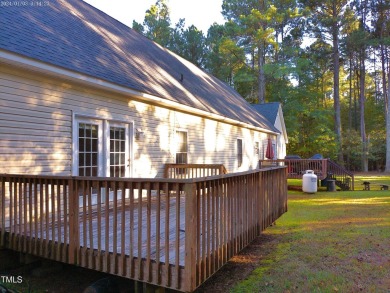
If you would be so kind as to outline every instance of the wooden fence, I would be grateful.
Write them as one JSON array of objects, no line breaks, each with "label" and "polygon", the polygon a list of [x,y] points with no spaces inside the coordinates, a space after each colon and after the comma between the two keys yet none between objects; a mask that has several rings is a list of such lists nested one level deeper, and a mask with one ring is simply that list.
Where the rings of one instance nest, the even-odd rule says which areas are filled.
[{"label": "wooden fence", "polygon": [[195,179],[128,179],[40,176],[14,175],[0,175],[0,245],[7,248],[144,282],[186,292],[194,290],[287,210],[287,197],[286,174],[283,168],[270,168],[260,170]]}]

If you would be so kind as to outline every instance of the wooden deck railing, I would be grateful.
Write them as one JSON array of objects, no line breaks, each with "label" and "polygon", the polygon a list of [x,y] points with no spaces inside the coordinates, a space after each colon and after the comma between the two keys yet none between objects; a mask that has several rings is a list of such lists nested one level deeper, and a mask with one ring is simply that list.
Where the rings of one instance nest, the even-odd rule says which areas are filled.
[{"label": "wooden deck railing", "polygon": [[227,175],[210,178],[194,180],[191,189],[188,205],[191,217],[186,222],[191,230],[187,237],[188,244],[186,252],[189,259],[188,263],[194,264],[186,272],[191,288],[195,288],[212,275],[233,256],[246,246],[267,227],[271,224],[287,210],[287,185],[286,174],[283,168],[271,168],[262,170]]},{"label": "wooden deck railing", "polygon": [[164,178],[186,179],[191,178],[196,178],[213,176],[225,174],[228,172],[223,164],[165,164],[164,169]]},{"label": "wooden deck railing", "polygon": [[354,174],[332,161],[328,159],[327,170],[328,173],[331,178],[336,180],[336,184],[345,190],[354,190]]},{"label": "wooden deck railing", "polygon": [[305,174],[306,170],[313,170],[315,175],[317,175],[318,179],[325,179],[327,176],[327,159],[319,159],[315,160],[307,159],[279,159],[275,160],[259,160],[259,166],[260,168],[268,166],[287,166],[288,178],[295,179],[301,179],[303,174]]},{"label": "wooden deck railing", "polygon": [[337,182],[335,183],[344,190],[354,190],[354,177],[353,173],[347,170],[341,166],[334,162],[329,159],[279,159],[275,160],[259,160],[259,168],[267,167],[272,166],[287,166],[287,178],[296,179],[302,179],[302,176],[305,174],[306,170],[313,170],[317,176],[319,180],[329,179],[333,179]]},{"label": "wooden deck railing", "polygon": [[287,210],[287,197],[286,174],[283,168],[271,168],[241,173],[186,180],[160,179],[128,179],[12,175],[0,175],[0,245],[7,248],[132,279],[186,292],[194,290]]}]

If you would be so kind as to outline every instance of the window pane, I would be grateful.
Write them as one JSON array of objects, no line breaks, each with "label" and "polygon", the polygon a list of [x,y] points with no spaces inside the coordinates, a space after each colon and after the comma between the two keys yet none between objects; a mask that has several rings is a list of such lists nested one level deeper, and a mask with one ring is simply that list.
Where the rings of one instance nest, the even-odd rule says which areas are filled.
[{"label": "window pane", "polygon": [[85,123],[79,123],[79,136],[78,140],[79,144],[78,148],[79,156],[79,176],[97,176],[98,174],[98,139],[98,125],[91,124]]},{"label": "window pane", "polygon": [[92,141],[90,138],[86,138],[84,139],[85,143],[85,147],[86,145],[85,150],[87,152],[91,152],[92,150],[92,145],[91,147]]},{"label": "window pane", "polygon": [[80,168],[81,166],[85,166],[85,153],[81,153],[80,151],[79,156],[79,164]]},{"label": "window pane", "polygon": [[92,164],[92,162],[91,153],[86,153],[85,156],[85,165],[87,166],[91,166]]},{"label": "window pane", "polygon": [[126,140],[125,135],[125,128],[119,127],[110,127],[110,177],[125,177],[125,156],[126,158],[125,147]]},{"label": "window pane", "polygon": [[98,153],[92,153],[92,166],[97,166],[98,164]]},{"label": "window pane", "polygon": [[99,140],[95,139],[91,141],[92,146],[91,148],[92,152],[97,152],[98,150],[98,141]]},{"label": "window pane", "polygon": [[177,153],[176,156],[176,163],[179,164],[186,164],[187,162],[187,154],[185,153]]},{"label": "window pane", "polygon": [[115,177],[114,166],[110,166],[110,175],[111,177]]},{"label": "window pane", "polygon": [[92,137],[92,134],[90,125],[86,125],[85,133],[85,137]]},{"label": "window pane", "polygon": [[81,123],[79,125],[79,137],[85,137],[85,124]]},{"label": "window pane", "polygon": [[91,137],[96,138],[98,137],[98,126],[96,125],[91,125],[92,132]]},{"label": "window pane", "polygon": [[115,144],[111,141],[110,142],[110,152],[114,152],[115,148]]},{"label": "window pane", "polygon": [[79,150],[81,151],[85,151],[85,140],[83,138],[79,138]]}]

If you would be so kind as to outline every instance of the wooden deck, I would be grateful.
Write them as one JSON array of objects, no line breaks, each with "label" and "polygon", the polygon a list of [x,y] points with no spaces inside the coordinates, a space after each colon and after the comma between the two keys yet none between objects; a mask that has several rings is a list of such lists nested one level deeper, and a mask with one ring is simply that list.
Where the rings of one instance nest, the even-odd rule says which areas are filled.
[{"label": "wooden deck", "polygon": [[[176,208],[177,201],[175,197],[169,199],[169,216],[165,207],[167,200],[163,194],[160,198],[160,207],[157,199],[153,196],[149,204],[145,198],[140,204],[138,200],[131,206],[127,203],[124,208],[119,207],[115,214],[113,207],[106,207],[103,205],[93,205],[91,214],[87,211],[79,210],[79,223],[80,247],[117,254],[122,253],[129,257],[131,250],[133,255],[139,258],[146,258],[148,250],[147,244],[148,242],[146,230],[150,229],[151,238],[150,241],[150,257],[155,260],[158,259],[162,262],[166,262],[175,265],[175,251],[174,247],[169,246],[167,252],[165,246],[166,242],[163,240],[168,239],[169,244],[174,243],[176,227],[176,210],[179,209],[179,229],[180,233],[179,238],[179,265],[184,266],[184,253],[185,221],[184,213],[185,201],[185,197],[182,195],[179,200],[180,207]],[[31,230],[28,224],[26,229],[19,225],[14,227],[14,234],[23,234],[25,237],[33,240],[38,239],[44,239],[50,242],[59,240],[62,243],[69,243],[68,230],[63,220],[52,219],[53,215],[49,216],[49,221],[45,221],[39,222],[37,230],[33,223]],[[150,209],[150,221],[148,222],[147,217],[141,216],[149,211]],[[5,228],[7,232],[10,232],[10,227],[8,222]],[[161,230],[161,227],[169,227],[169,231]],[[161,213],[158,222],[157,217],[158,210]],[[157,235],[158,228],[160,228],[159,235]],[[130,200],[126,199],[126,203]],[[121,227],[125,229],[117,229]]]},{"label": "wooden deck", "polygon": [[343,190],[354,190],[354,174],[343,167],[334,162],[329,159],[279,159],[275,160],[259,160],[259,168],[265,167],[276,166],[285,166],[287,171],[287,178],[296,179],[302,179],[302,177],[306,172],[306,170],[312,170],[319,180],[329,180],[327,179],[335,180],[336,185],[340,187]]},{"label": "wooden deck", "polygon": [[286,174],[283,168],[271,168],[241,173],[194,179],[126,179],[9,175],[0,175],[1,212],[0,223],[0,246],[47,258],[186,292],[193,291],[232,257],[252,241],[263,230],[287,210]]}]

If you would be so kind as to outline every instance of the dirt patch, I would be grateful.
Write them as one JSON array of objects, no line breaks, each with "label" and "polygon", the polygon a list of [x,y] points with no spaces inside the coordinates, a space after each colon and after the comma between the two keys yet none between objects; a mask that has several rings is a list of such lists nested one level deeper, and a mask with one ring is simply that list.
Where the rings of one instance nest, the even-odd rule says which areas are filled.
[{"label": "dirt patch", "polygon": [[195,291],[195,293],[217,292],[222,293],[228,292],[234,285],[241,281],[246,279],[266,256],[272,252],[273,245],[266,245],[269,244],[276,244],[280,241],[276,236],[272,235],[263,234],[256,238],[252,243],[242,250],[239,254],[235,256],[210,278]]},{"label": "dirt patch", "polygon": [[288,185],[288,190],[301,191],[302,191],[302,186],[292,185]]}]

